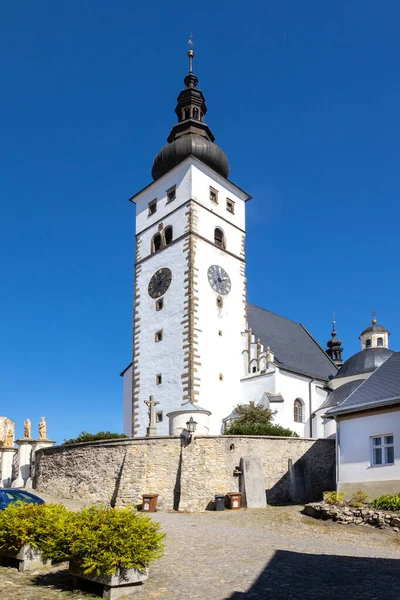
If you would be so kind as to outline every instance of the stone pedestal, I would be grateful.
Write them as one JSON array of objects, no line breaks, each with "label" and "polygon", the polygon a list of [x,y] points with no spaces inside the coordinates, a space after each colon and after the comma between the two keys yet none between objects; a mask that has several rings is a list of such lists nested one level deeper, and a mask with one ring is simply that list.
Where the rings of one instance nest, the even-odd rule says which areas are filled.
[{"label": "stone pedestal", "polygon": [[38,551],[27,544],[25,544],[17,551],[12,551],[0,550],[0,561],[2,557],[11,558],[18,562],[18,570],[21,572],[25,571],[36,570],[44,566],[50,566],[51,562],[43,562],[41,556],[41,555]]},{"label": "stone pedestal", "polygon": [[35,475],[35,456],[37,451],[41,449],[53,446],[56,442],[51,440],[43,439],[37,440],[31,440],[31,444],[32,450],[30,466],[30,475],[26,481],[24,486],[28,489],[31,489],[33,487],[33,483]]},{"label": "stone pedestal", "polygon": [[98,576],[95,574],[84,574],[82,570],[72,561],[69,562],[69,572],[72,576],[72,584],[73,588],[80,588],[80,579],[84,579],[102,585],[103,589],[102,598],[109,600],[116,600],[124,598],[131,598],[133,593],[140,591],[144,582],[148,579],[148,567],[144,572],[140,572],[135,569],[126,569],[122,570],[118,569],[113,575],[103,576]]},{"label": "stone pedestal", "polygon": [[1,447],[1,466],[0,487],[6,488],[11,486],[12,479],[13,463],[14,456],[17,451],[17,448],[5,447]]},{"label": "stone pedestal", "polygon": [[18,439],[15,443],[19,446],[18,453],[18,462],[17,475],[16,479],[12,482],[11,487],[14,488],[20,488],[24,487],[26,482],[30,476],[31,470],[31,462],[32,444],[33,440],[29,438]]}]

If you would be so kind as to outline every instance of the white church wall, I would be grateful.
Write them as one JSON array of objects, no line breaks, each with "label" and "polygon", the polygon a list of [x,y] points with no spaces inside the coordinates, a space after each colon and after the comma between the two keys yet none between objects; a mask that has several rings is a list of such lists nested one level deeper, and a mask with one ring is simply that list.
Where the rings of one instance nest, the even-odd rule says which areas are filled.
[{"label": "white church wall", "polygon": [[131,438],[132,434],[132,365],[125,370],[123,377],[123,430],[124,434]]},{"label": "white church wall", "polygon": [[[161,219],[163,219],[173,211],[190,199],[192,184],[191,170],[188,166],[188,159],[147,187],[134,198],[136,206],[136,235],[141,232]],[[157,197],[157,211],[152,215],[148,216],[148,203],[155,199]],[[168,203],[167,194],[167,190],[176,184],[176,198],[172,201]]]},{"label": "white church wall", "polygon": [[324,432],[323,437],[328,438],[334,438],[336,437],[336,433],[337,427],[335,419],[322,419],[323,421]]},{"label": "white church wall", "polygon": [[[241,332],[245,329],[244,280],[241,268],[242,262],[236,258],[202,240],[198,240],[195,262],[198,273],[198,326],[201,331],[198,334],[198,351],[200,358],[197,375],[200,379],[198,402],[203,407],[211,411],[210,424],[210,434],[219,434],[223,420],[241,400],[240,378],[242,373],[242,339]],[[224,307],[218,308],[217,303],[218,293],[211,288],[208,279],[208,268],[212,265],[220,265],[228,274],[232,283],[232,288],[230,293],[222,297]]]},{"label": "white church wall", "polygon": [[[187,209],[186,208],[187,203],[183,203],[181,206],[168,215],[164,216],[161,222],[154,227],[150,227],[137,236],[138,246],[138,250],[136,260],[141,260],[148,257],[152,254],[151,246],[153,237],[156,233],[161,232],[168,226],[172,226],[173,230],[173,240],[174,240],[184,235],[188,220],[186,213]],[[158,229],[160,225],[162,225],[162,229]]]},{"label": "white church wall", "polygon": [[[245,229],[245,201],[248,196],[231,183],[198,161],[194,159],[192,171],[192,186],[191,197],[216,214],[226,220],[243,230]],[[235,202],[233,214],[226,210],[226,201],[227,197]],[[210,186],[218,192],[218,202],[216,203],[210,200]]]},{"label": "white church wall", "polygon": [[[398,493],[400,483],[400,408],[392,408],[376,413],[354,415],[340,418],[338,422],[338,471],[337,476],[339,489],[349,493],[358,489],[363,489],[372,497],[386,493]],[[393,435],[394,447],[394,465],[372,466],[371,436]]]},{"label": "white church wall", "polygon": [[[259,402],[265,392],[283,395],[284,402],[270,402],[270,409],[276,412],[274,422],[286,428],[290,428],[302,437],[308,437],[310,433],[309,384],[310,378],[290,373],[276,367],[274,372],[249,376],[241,380],[242,390],[242,402],[247,403],[253,400]],[[324,383],[312,381],[311,386],[312,414],[326,400],[327,392],[320,388]],[[294,402],[298,397],[303,403],[303,423],[294,422]],[[312,425],[312,437],[324,437],[323,423],[314,418]]]},{"label": "white church wall", "polygon": [[[156,408],[156,412],[163,412],[162,421],[156,423],[157,435],[168,435],[169,428],[166,413],[182,402],[183,388],[181,376],[183,371],[184,358],[182,320],[184,316],[184,286],[185,272],[187,268],[186,253],[183,248],[185,240],[181,240],[141,263],[141,271],[138,280],[138,295],[140,299],[140,328],[137,373],[140,373],[139,404],[138,416],[140,421],[140,426],[137,431],[137,435],[145,435],[148,422],[148,408],[144,402],[152,394],[160,404]],[[172,272],[172,280],[169,288],[163,297],[164,305],[162,310],[156,311],[155,304],[156,300],[150,297],[148,293],[148,284],[153,274],[161,267],[169,267]],[[158,330],[163,330],[163,340],[155,343],[155,335]],[[162,374],[162,381],[161,385],[156,385],[156,378],[157,374]]]}]

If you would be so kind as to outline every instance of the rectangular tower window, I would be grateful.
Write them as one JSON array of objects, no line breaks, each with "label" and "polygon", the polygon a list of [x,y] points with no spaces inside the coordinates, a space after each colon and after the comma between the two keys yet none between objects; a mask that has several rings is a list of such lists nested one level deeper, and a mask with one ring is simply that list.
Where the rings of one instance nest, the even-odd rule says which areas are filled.
[{"label": "rectangular tower window", "polygon": [[222,336],[222,330],[219,330],[218,333],[219,336]]},{"label": "rectangular tower window", "polygon": [[157,302],[155,303],[156,307],[156,311],[159,311],[163,309],[164,304],[164,300],[163,298],[159,298],[159,299],[155,301]]},{"label": "rectangular tower window", "polygon": [[226,201],[226,207],[227,211],[233,214],[234,214],[234,201],[231,200],[227,198]]},{"label": "rectangular tower window", "polygon": [[162,341],[163,337],[163,330],[160,330],[155,333],[155,341],[156,343]]},{"label": "rectangular tower window", "polygon": [[156,213],[157,209],[157,199],[155,199],[148,203],[148,216],[150,216]]},{"label": "rectangular tower window", "polygon": [[156,413],[156,423],[158,423],[163,422],[163,412],[161,411]]},{"label": "rectangular tower window", "polygon": [[171,202],[171,201],[175,200],[176,196],[176,185],[173,186],[167,190],[167,202]]},{"label": "rectangular tower window", "polygon": [[157,374],[156,377],[156,385],[160,385],[162,382],[162,374]]},{"label": "rectangular tower window", "polygon": [[217,306],[219,308],[223,308],[223,301],[222,297],[218,296],[216,300]]},{"label": "rectangular tower window", "polygon": [[210,200],[215,203],[218,203],[218,191],[210,186],[210,190],[209,194],[210,196]]}]

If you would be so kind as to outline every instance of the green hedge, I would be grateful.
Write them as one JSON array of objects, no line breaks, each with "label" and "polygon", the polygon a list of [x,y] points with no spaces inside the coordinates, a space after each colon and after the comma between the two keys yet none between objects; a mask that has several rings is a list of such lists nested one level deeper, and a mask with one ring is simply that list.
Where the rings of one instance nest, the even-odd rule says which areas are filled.
[{"label": "green hedge", "polygon": [[269,422],[261,423],[242,423],[233,421],[231,425],[224,431],[224,435],[255,435],[268,436],[291,437],[298,437],[298,434],[289,429],[283,427]]},{"label": "green hedge", "polygon": [[163,554],[163,541],[164,535],[160,530],[160,525],[147,516],[137,512],[134,508],[111,508],[100,506],[84,509],[79,512],[73,512],[60,505],[39,505],[23,503],[15,503],[0,512],[0,550],[17,551],[26,543],[41,552],[43,560],[57,562],[71,560],[87,574],[108,575],[114,573],[118,568],[125,569],[133,568],[144,571],[147,566]]},{"label": "green hedge", "polygon": [[115,433],[107,431],[105,432],[99,432],[95,434],[90,433],[83,431],[76,438],[72,438],[64,441],[64,445],[75,444],[73,443],[89,442],[93,441],[114,439],[127,438],[126,434],[119,433]]}]

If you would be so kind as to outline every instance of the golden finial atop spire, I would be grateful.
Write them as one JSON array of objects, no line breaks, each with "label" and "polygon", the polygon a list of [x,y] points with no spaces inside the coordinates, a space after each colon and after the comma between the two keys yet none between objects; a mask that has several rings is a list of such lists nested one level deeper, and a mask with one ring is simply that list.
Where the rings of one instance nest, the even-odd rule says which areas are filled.
[{"label": "golden finial atop spire", "polygon": [[193,59],[194,55],[193,44],[193,35],[191,32],[188,42],[189,48],[188,52],[189,62],[189,73],[192,73],[193,71]]},{"label": "golden finial atop spire", "polygon": [[375,309],[372,313],[373,319],[372,318],[372,323],[374,326],[377,322],[376,316],[376,312]]}]

